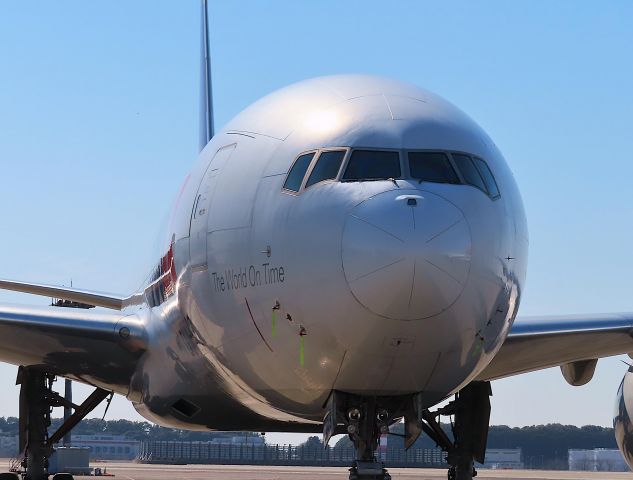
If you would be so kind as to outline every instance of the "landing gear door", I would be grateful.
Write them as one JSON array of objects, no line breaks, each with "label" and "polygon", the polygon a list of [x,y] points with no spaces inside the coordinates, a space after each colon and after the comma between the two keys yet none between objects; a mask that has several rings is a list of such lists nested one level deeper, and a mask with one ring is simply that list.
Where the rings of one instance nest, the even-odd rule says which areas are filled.
[{"label": "landing gear door", "polygon": [[204,268],[207,264],[207,241],[210,205],[212,201],[216,183],[219,175],[224,165],[230,158],[236,147],[236,143],[222,147],[218,150],[210,162],[207,168],[200,184],[194,201],[190,227],[190,260],[192,268]]}]

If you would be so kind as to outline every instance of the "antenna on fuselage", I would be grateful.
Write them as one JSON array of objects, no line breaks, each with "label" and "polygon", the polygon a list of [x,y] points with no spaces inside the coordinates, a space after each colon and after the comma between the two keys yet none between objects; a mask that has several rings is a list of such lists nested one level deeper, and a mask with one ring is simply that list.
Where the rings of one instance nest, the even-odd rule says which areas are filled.
[{"label": "antenna on fuselage", "polygon": [[200,61],[200,119],[199,152],[203,149],[214,135],[214,124],[211,71],[211,66],[209,36],[208,0],[201,0],[202,9],[201,16],[201,38]]}]

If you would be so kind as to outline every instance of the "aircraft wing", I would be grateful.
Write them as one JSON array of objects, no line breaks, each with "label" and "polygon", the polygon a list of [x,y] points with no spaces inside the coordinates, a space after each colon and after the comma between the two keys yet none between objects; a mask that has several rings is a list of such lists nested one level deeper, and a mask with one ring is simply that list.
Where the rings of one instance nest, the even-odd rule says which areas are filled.
[{"label": "aircraft wing", "polygon": [[[555,366],[561,366],[565,376],[565,366],[576,364],[581,367],[598,358],[633,352],[633,313],[609,314],[553,316],[517,318],[506,340],[493,360],[477,378],[477,380],[492,380]],[[591,368],[592,375],[595,362]],[[585,382],[574,383],[579,385]]]},{"label": "aircraft wing", "polygon": [[0,304],[0,361],[16,365],[33,366],[41,365],[50,373],[71,378],[123,394],[127,394],[130,380],[139,357],[145,350],[145,333],[141,319],[137,314],[105,313],[91,310],[59,307],[38,307]]},{"label": "aircraft wing", "polygon": [[19,281],[4,279],[0,279],[0,289],[17,291],[20,292],[57,298],[84,303],[90,305],[117,310],[121,310],[126,307],[142,303],[143,298],[143,294],[137,294],[130,296],[126,296],[114,294],[109,294],[74,288]]}]

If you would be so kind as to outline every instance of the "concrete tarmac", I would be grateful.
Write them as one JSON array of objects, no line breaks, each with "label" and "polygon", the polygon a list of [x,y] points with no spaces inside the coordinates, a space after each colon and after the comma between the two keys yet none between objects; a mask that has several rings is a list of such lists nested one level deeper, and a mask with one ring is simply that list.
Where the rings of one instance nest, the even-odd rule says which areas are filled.
[{"label": "concrete tarmac", "polygon": [[[316,480],[348,480],[348,469],[337,467],[295,467],[261,466],[209,465],[152,465],[132,463],[98,462],[91,463],[91,467],[107,468],[107,474],[114,474],[114,478],[120,480]],[[633,480],[633,473],[548,471],[522,470],[481,470],[475,480],[489,480],[496,479],[521,480]],[[394,468],[388,469],[394,480],[434,480],[447,478],[446,470],[434,469],[404,469]],[[0,471],[8,471],[8,461],[0,459]],[[92,477],[78,477],[76,479],[87,479]]]}]

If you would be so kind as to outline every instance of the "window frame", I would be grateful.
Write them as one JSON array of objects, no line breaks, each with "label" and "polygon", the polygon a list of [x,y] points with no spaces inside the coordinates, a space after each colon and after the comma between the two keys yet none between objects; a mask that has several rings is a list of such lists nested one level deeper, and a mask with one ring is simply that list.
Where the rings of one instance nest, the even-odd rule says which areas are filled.
[{"label": "window frame", "polygon": [[491,192],[488,193],[488,195],[492,200],[496,200],[501,197],[501,192],[499,188],[499,185],[493,172],[490,167],[489,163],[480,156],[474,155],[470,155],[473,163],[479,172],[482,179],[487,188],[486,181],[480,167],[479,166],[477,160],[479,160],[485,164],[491,176],[497,190],[497,194],[493,196]]},{"label": "window frame", "polygon": [[[403,165],[403,154],[406,150],[395,148],[387,148],[365,147],[359,146],[361,147],[350,147],[348,154],[339,172],[338,180],[342,183],[367,182],[368,181],[389,181],[389,179],[344,180],[343,176],[347,168],[352,155],[356,151],[373,151],[392,152],[396,152],[398,155],[400,167],[400,176],[392,178],[395,180],[404,180],[411,177],[409,175],[405,176],[405,173],[408,174],[408,165]],[[406,169],[402,167],[407,167],[407,171]]]},{"label": "window frame", "polygon": [[[450,155],[451,160],[461,181],[461,185],[469,186],[478,190],[485,194],[488,198],[494,201],[501,197],[501,193],[499,189],[497,183],[497,188],[499,191],[499,195],[494,197],[487,190],[487,187],[479,168],[474,160],[475,157],[479,158],[483,161],[488,165],[488,163],[481,156],[477,156],[471,153],[456,150],[447,151]],[[483,185],[486,187],[486,191],[476,186],[466,182],[461,171],[462,170],[458,168],[457,164],[453,158],[454,154],[466,156],[469,158],[482,181]],[[496,183],[496,179],[491,169],[491,173]]]},{"label": "window frame", "polygon": [[459,183],[439,182],[435,182],[422,179],[420,183],[429,183],[437,185],[441,184],[446,185],[465,185],[463,178],[453,159],[451,154],[452,152],[448,150],[436,149],[403,149],[403,157],[405,157],[405,162],[407,178],[411,180],[420,181],[420,179],[414,177],[411,173],[408,154],[411,153],[441,153],[447,156],[449,164],[455,173]]},{"label": "window frame", "polygon": [[[326,147],[318,150],[307,170],[301,186],[300,192],[327,182],[331,183],[340,182],[341,176],[347,163],[351,151],[351,147]],[[322,180],[310,186],[305,186],[322,154],[323,153],[332,151],[343,151],[345,152],[336,176],[334,178]]]},{"label": "window frame", "polygon": [[[318,157],[320,150],[318,149],[310,149],[300,153],[296,155],[293,161],[283,177],[283,184],[282,182],[281,192],[290,195],[299,195],[303,191],[304,185],[308,176],[308,172],[311,172],[312,166],[314,159]],[[294,190],[286,188],[285,185],[288,179],[290,173],[294,167],[296,163],[300,157],[312,153],[313,157],[310,162],[303,177],[298,190]]]},{"label": "window frame", "polygon": [[[421,181],[412,176],[409,166],[409,153],[421,152],[426,153],[440,153],[445,154],[452,169],[457,176],[459,183],[437,182],[422,180],[421,182],[438,185],[470,186],[480,191],[494,202],[503,196],[497,179],[489,163],[481,156],[464,151],[433,148],[424,149],[388,148],[361,146],[334,146],[324,148],[308,149],[297,154],[284,176],[281,192],[293,196],[298,196],[308,189],[324,183],[356,183],[372,181],[390,181],[387,179],[343,180],[343,176],[355,151],[370,151],[393,152],[398,154],[401,175],[393,180],[410,180]],[[322,180],[308,187],[305,186],[323,152],[344,151],[344,156],[335,178]],[[308,154],[314,154],[303,177],[298,191],[289,189],[284,186],[291,171],[294,167],[299,158]],[[466,182],[461,170],[452,155],[463,155],[469,158],[485,186],[485,190]],[[480,168],[475,159],[479,159],[488,167],[497,188],[498,194],[494,196],[487,190],[487,186]]]}]

